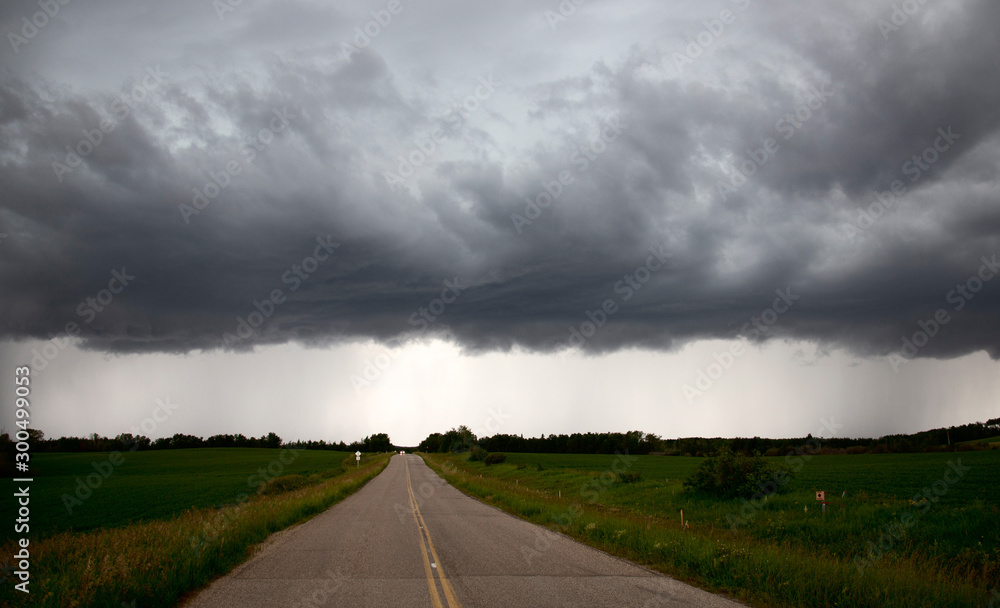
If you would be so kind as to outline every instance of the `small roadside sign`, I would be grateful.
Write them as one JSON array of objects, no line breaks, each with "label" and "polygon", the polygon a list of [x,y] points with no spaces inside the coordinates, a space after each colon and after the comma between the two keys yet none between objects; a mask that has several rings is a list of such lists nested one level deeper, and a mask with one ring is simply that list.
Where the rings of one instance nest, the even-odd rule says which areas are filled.
[{"label": "small roadside sign", "polygon": [[358,468],[360,466],[361,452],[359,451],[358,450],[355,454],[356,458],[356,463]]},{"label": "small roadside sign", "polygon": [[827,504],[831,504],[826,500],[825,491],[816,491],[816,500],[821,502],[821,506],[823,515],[826,516],[826,510]]}]

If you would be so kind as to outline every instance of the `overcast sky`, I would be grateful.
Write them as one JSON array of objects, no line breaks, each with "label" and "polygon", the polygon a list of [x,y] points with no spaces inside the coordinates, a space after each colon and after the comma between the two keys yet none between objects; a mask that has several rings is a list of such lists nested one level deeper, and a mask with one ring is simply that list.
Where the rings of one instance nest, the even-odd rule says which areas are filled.
[{"label": "overcast sky", "polygon": [[32,2],[0,6],[0,344],[0,388],[10,397],[15,365],[33,367],[33,425],[51,436],[142,431],[147,435],[237,433],[348,441],[384,431],[398,444],[415,444],[430,433],[466,423],[480,434],[642,430],[676,436],[805,436],[833,417],[841,435],[870,436],[983,420],[1000,414],[1000,141],[1000,4],[990,0],[796,2],[759,0],[471,3],[395,0],[344,2],[71,0],[50,16]]}]

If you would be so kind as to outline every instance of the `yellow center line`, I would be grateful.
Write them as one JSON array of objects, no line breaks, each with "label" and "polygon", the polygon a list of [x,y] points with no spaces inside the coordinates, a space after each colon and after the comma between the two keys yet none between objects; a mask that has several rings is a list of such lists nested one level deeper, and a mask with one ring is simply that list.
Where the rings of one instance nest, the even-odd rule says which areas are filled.
[{"label": "yellow center line", "polygon": [[[424,568],[432,604],[434,608],[443,608],[439,594],[435,583],[426,548],[423,534],[420,532],[420,546]],[[413,493],[410,479],[408,463],[406,465],[406,472],[407,490],[415,523],[420,530],[420,523],[417,517],[415,498]],[[407,459],[404,455],[404,463]]]},{"label": "yellow center line", "polygon": [[[420,510],[413,490],[409,472],[408,459],[406,461],[407,487],[415,520],[422,531],[421,536],[421,548],[424,554],[425,569],[427,560],[426,549],[423,542],[425,538],[435,562],[438,575],[448,604],[450,608],[462,608],[456,596],[453,589],[444,572],[442,564],[430,536],[429,530]],[[437,596],[437,590],[432,581],[428,581],[432,588],[432,602]],[[439,605],[440,599],[437,599],[435,606]]]},{"label": "yellow center line", "polygon": [[461,608],[453,589],[442,568],[441,561],[438,556],[434,545],[432,541],[426,524],[418,507],[417,514],[423,526],[431,552],[437,565],[438,574],[447,600],[449,605],[454,608]]}]

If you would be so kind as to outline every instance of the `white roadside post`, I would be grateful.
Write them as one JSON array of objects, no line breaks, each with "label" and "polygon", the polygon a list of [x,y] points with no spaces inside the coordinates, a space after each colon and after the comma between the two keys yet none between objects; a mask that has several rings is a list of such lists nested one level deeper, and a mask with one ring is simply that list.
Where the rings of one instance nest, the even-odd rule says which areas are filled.
[{"label": "white roadside post", "polygon": [[355,453],[356,458],[357,468],[359,468],[360,464],[361,454],[360,450]]}]

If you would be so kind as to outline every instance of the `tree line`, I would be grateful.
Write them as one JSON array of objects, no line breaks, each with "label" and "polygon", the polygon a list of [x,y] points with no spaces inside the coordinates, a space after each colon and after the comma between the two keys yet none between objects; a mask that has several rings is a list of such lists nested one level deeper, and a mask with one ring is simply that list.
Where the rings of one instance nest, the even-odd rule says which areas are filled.
[{"label": "tree line", "polygon": [[[257,438],[238,434],[218,434],[206,438],[180,433],[152,440],[146,436],[123,433],[113,437],[105,437],[94,433],[86,437],[71,437],[45,438],[44,433],[37,429],[28,429],[29,441],[32,452],[97,452],[208,448],[268,448],[275,449],[283,447],[344,451],[383,452],[395,450],[387,433],[374,434],[349,444],[344,442],[306,441],[285,442],[273,431]],[[13,450],[13,443],[8,433],[0,431],[0,452],[5,454]]]},{"label": "tree line", "polygon": [[[635,455],[653,454],[695,456],[711,456],[726,448],[733,452],[748,455],[759,453],[770,456],[779,456],[815,440],[811,437],[775,439],[757,437],[745,438],[706,438],[700,437],[664,439],[655,434],[636,431],[621,433],[593,433],[555,434],[526,438],[520,435],[499,434],[479,438],[465,425],[443,432],[432,433],[420,443],[418,449],[425,452],[462,452],[478,447],[490,452],[592,454],[626,453]],[[820,453],[836,454],[851,453],[897,453],[973,449],[968,443],[1000,436],[1000,417],[986,421],[908,434],[889,435],[876,438],[824,438],[820,440]]]},{"label": "tree line", "polygon": [[648,454],[657,451],[662,445],[662,439],[656,435],[635,431],[624,433],[577,433],[570,435],[552,435],[535,438],[525,438],[519,435],[497,434],[490,437],[477,438],[469,428],[463,425],[443,433],[432,433],[418,445],[418,450],[426,452],[445,452],[464,451],[479,447],[491,452],[573,453],[599,454],[610,453]]}]

